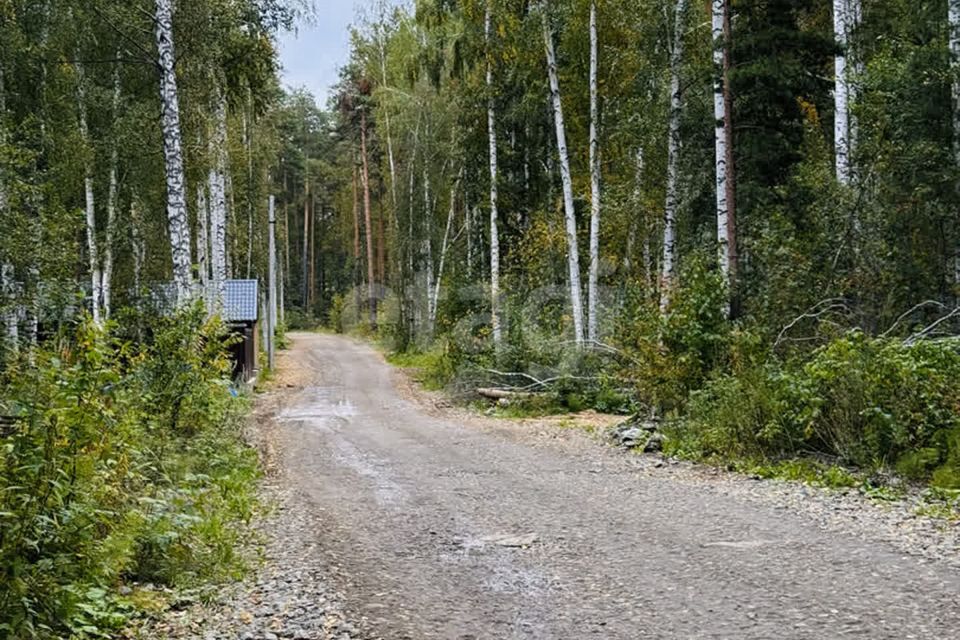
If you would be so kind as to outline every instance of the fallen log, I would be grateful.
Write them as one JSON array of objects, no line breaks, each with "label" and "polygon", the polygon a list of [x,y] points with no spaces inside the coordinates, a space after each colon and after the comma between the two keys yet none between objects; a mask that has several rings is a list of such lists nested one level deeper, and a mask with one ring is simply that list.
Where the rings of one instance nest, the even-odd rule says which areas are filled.
[{"label": "fallen log", "polygon": [[496,400],[504,399],[508,400],[529,399],[544,395],[542,393],[523,391],[516,391],[504,389],[492,388],[478,388],[476,391],[478,395],[488,398]]}]

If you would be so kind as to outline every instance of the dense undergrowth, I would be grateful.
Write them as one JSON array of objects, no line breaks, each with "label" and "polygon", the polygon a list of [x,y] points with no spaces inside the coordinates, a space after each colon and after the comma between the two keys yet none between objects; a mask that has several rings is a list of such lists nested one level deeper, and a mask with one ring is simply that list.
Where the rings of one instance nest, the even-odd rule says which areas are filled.
[{"label": "dense undergrowth", "polygon": [[[165,607],[165,597],[201,597],[204,586],[239,575],[245,567],[237,544],[256,507],[253,488],[258,472],[256,454],[243,443],[240,427],[248,402],[230,387],[223,326],[207,319],[198,308],[167,318],[149,318],[133,313],[104,331],[87,322],[8,366],[0,388],[0,413],[12,419],[0,434],[0,636],[13,638],[108,637],[145,610]],[[136,334],[124,335],[116,327],[127,327]]]},{"label": "dense undergrowth", "polygon": [[[473,402],[478,388],[491,386],[536,393],[509,401],[511,414],[552,413],[590,408],[611,413],[632,413],[661,420],[666,452],[670,454],[783,477],[814,480],[827,485],[851,485],[855,475],[905,479],[951,492],[960,486],[960,338],[912,338],[908,321],[897,336],[870,335],[859,328],[812,320],[802,327],[809,334],[799,346],[785,347],[755,319],[726,320],[724,310],[726,296],[718,275],[704,261],[689,268],[665,316],[642,290],[624,292],[605,343],[578,350],[564,339],[563,301],[523,312],[523,301],[507,304],[506,342],[498,353],[492,349],[486,324],[469,320],[441,323],[437,337],[398,351],[388,328],[380,333],[395,365],[417,368],[421,383]],[[453,300],[446,301],[452,317],[470,317]],[[381,326],[392,327],[388,304]]]}]

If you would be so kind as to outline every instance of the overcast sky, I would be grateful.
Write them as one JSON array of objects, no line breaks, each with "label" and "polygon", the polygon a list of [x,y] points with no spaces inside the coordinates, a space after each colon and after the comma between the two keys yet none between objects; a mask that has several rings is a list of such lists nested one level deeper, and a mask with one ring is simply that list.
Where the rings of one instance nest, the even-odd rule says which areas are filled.
[{"label": "overcast sky", "polygon": [[[296,33],[283,34],[280,38],[280,55],[283,68],[283,83],[290,88],[305,87],[313,93],[321,106],[325,105],[330,87],[338,80],[338,69],[347,62],[349,54],[349,25],[355,22],[358,8],[370,6],[371,0],[315,0],[316,16],[312,24],[301,24]],[[403,0],[388,0],[395,4],[401,4]]]}]

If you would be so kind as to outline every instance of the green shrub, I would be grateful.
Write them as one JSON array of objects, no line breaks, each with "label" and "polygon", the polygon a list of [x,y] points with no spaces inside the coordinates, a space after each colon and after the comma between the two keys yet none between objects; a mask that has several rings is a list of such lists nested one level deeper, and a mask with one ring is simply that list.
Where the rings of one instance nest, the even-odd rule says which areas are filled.
[{"label": "green shrub", "polygon": [[252,486],[257,472],[256,458],[243,443],[238,426],[247,406],[226,384],[229,371],[222,325],[208,321],[197,307],[168,318],[142,319],[143,343],[131,344],[84,321],[73,336],[62,337],[33,353],[33,365],[24,361],[7,370],[0,386],[0,413],[14,417],[13,428],[0,435],[0,637],[97,637],[119,629],[136,610],[133,602],[117,590],[121,584],[147,581],[177,587],[192,587],[209,580],[235,575],[243,566],[235,551],[239,524],[249,519],[254,507]]},{"label": "green shrub", "polygon": [[814,352],[806,361],[772,362],[714,378],[691,396],[688,414],[677,428],[677,447],[694,455],[714,455],[742,459],[777,459],[807,453],[823,454],[862,468],[894,467],[909,478],[932,479],[934,483],[949,487],[956,481],[960,447],[960,387],[955,383],[960,375],[960,355],[956,341],[904,343],[897,340],[868,337],[856,331],[836,339]]}]

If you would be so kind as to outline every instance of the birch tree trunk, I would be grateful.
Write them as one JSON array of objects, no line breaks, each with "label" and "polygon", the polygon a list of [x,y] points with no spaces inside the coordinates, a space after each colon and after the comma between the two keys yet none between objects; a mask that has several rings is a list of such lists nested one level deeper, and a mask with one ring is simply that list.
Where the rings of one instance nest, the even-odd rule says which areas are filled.
[{"label": "birch tree trunk", "polygon": [[682,90],[680,77],[684,53],[683,44],[684,29],[688,0],[677,0],[675,10],[675,21],[672,46],[670,54],[670,104],[668,128],[668,143],[667,176],[663,239],[663,254],[661,267],[660,304],[661,313],[665,313],[670,304],[675,275],[676,216],[679,202],[678,181],[679,176],[680,130],[680,122],[682,114]]},{"label": "birch tree trunk", "polygon": [[544,1],[542,8],[543,32],[555,125],[563,191],[567,245],[570,295],[574,328],[574,342],[580,346],[584,340],[583,313],[577,232],[572,183],[561,98],[552,30],[549,23],[548,2]]},{"label": "birch tree trunk", "polygon": [[210,282],[209,248],[210,244],[209,235],[209,213],[205,186],[201,182],[197,186],[197,244],[197,261],[200,281],[206,296],[208,286]]},{"label": "birch tree trunk", "polygon": [[[7,348],[14,352],[19,348],[19,326],[14,287],[14,265],[6,258],[0,266],[0,291],[3,297],[2,303],[4,308],[3,319]],[[6,144],[6,99],[3,67],[0,65],[0,147]],[[0,219],[6,219],[8,203],[6,180],[2,164],[0,166]]]},{"label": "birch tree trunk", "polygon": [[718,258],[721,272],[730,296],[726,308],[727,315],[733,317],[735,313],[737,259],[735,223],[735,179],[733,159],[733,141],[732,96],[730,86],[731,51],[730,12],[729,0],[712,0],[712,22],[715,74],[714,101],[716,156],[716,185]]},{"label": "birch tree trunk", "polygon": [[145,262],[146,250],[142,226],[143,222],[141,216],[138,196],[134,192],[131,197],[130,208],[131,236],[131,246],[133,262],[134,287],[138,301],[141,295],[143,283],[142,279],[143,267]]},{"label": "birch tree trunk", "polygon": [[[115,131],[111,150],[110,169],[107,205],[107,222],[104,246],[104,254],[102,280],[102,300],[104,316],[109,319],[111,314],[112,304],[112,280],[114,264],[114,242],[118,193],[118,144]],[[118,62],[114,68],[112,106],[113,119],[115,128],[119,119],[121,88],[120,66]],[[118,51],[117,58],[121,56]]]},{"label": "birch tree trunk", "polygon": [[[96,218],[93,167],[93,150],[90,138],[87,115],[87,101],[85,72],[82,64],[76,63],[77,79],[77,92],[79,127],[80,136],[86,149],[84,164],[84,182],[85,204],[86,235],[88,250],[88,261],[91,283],[91,310],[93,321],[98,326],[102,325],[101,307],[102,299],[102,277],[96,230]],[[81,58],[78,52],[77,59]]]},{"label": "birch tree trunk", "polygon": [[162,109],[161,125],[163,138],[167,200],[167,213],[173,272],[173,278],[178,304],[185,302],[190,295],[191,281],[191,254],[186,202],[186,187],[179,108],[179,96],[177,86],[172,18],[173,0],[155,0],[155,31],[160,77],[160,94]]},{"label": "birch tree trunk", "polygon": [[450,237],[456,210],[456,199],[459,186],[462,176],[462,172],[456,179],[451,189],[450,196],[450,202],[445,229],[440,251],[439,262],[434,287],[431,293],[432,301],[430,308],[431,315],[429,319],[428,329],[432,338],[435,327],[440,293],[444,272],[447,255],[450,243]]},{"label": "birch tree trunk", "polygon": [[434,287],[434,262],[432,238],[433,232],[433,209],[431,205],[431,195],[429,169],[428,162],[424,162],[423,173],[423,184],[424,216],[425,228],[423,233],[422,248],[425,264],[424,275],[425,281],[424,288],[427,306],[427,320],[426,333],[429,339],[433,334],[433,326],[434,310],[432,306],[433,300],[432,295]]},{"label": "birch tree trunk", "polygon": [[500,255],[498,227],[498,149],[493,79],[492,24],[492,0],[487,0],[485,8],[485,38],[487,62],[486,74],[487,100],[487,112],[490,182],[490,283],[491,305],[491,328],[495,349],[499,351],[502,341],[500,319]]},{"label": "birch tree trunk", "polygon": [[851,111],[851,107],[858,97],[858,88],[852,76],[862,71],[862,66],[853,54],[851,44],[851,34],[859,25],[862,19],[862,7],[859,0],[833,0],[834,31],[838,49],[834,62],[835,70],[835,159],[837,181],[844,185],[849,185],[852,179],[854,170],[853,161],[857,138],[857,125]]},{"label": "birch tree trunk", "polygon": [[213,162],[208,178],[210,197],[210,257],[214,308],[218,312],[223,309],[226,283],[228,278],[227,255],[227,201],[226,184],[227,162],[227,101],[223,87],[217,82],[214,110],[214,121],[213,135],[210,141],[210,150]]},{"label": "birch tree trunk", "polygon": [[376,332],[377,324],[377,306],[374,273],[375,266],[372,240],[373,234],[371,220],[371,202],[369,178],[369,166],[367,148],[367,117],[365,111],[361,111],[361,146],[362,162],[361,173],[363,193],[367,261],[369,312],[371,329]]},{"label": "birch tree trunk", "polygon": [[588,279],[588,318],[587,325],[588,339],[593,342],[598,341],[598,289],[599,267],[599,243],[601,212],[601,171],[599,141],[598,67],[597,0],[591,0],[590,10],[590,153],[591,187],[590,250],[590,261]]}]

